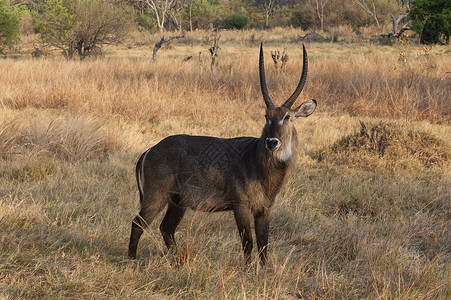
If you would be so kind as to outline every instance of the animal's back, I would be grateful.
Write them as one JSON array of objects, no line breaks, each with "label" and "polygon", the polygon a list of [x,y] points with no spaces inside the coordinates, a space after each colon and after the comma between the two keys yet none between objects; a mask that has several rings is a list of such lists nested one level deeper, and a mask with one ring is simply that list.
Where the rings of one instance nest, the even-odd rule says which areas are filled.
[{"label": "animal's back", "polygon": [[166,138],[152,148],[149,154],[150,163],[147,172],[156,175],[155,184],[167,177],[173,178],[170,193],[179,195],[181,206],[204,210],[219,210],[230,209],[236,197],[236,192],[241,192],[248,183],[247,181],[249,172],[247,160],[252,159],[252,153],[259,139],[252,137],[242,137],[227,139],[204,136],[174,135]]},{"label": "animal's back", "polygon": [[166,138],[154,146],[151,153],[160,160],[168,160],[173,164],[178,162],[178,167],[185,170],[178,169],[179,172],[190,171],[198,169],[209,169],[226,170],[246,160],[248,155],[256,145],[258,139],[254,137],[241,137],[228,139],[204,136],[178,135],[174,135]]}]

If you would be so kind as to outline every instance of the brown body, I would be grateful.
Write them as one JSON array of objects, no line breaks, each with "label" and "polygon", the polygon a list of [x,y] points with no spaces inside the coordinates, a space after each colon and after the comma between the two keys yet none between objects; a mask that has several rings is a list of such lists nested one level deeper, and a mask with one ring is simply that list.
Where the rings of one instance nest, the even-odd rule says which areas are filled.
[{"label": "brown body", "polygon": [[297,134],[292,122],[297,117],[310,115],[316,107],[316,100],[309,100],[294,110],[289,109],[305,84],[307,69],[307,60],[305,47],[303,73],[295,93],[280,107],[275,107],[269,98],[264,77],[263,56],[261,47],[260,56],[260,74],[262,93],[267,106],[266,115],[267,121],[260,138],[242,137],[226,139],[203,136],[175,135],[166,138],[142,154],[137,164],[136,173],[140,193],[141,209],[138,216],[133,220],[129,248],[129,257],[135,258],[138,242],[143,230],[165,206],[169,207],[160,227],[165,243],[169,249],[175,245],[174,233],[187,208],[204,211],[216,211],[233,210],[245,254],[246,260],[250,259],[253,243],[251,228],[252,219],[254,220],[258,249],[262,263],[266,262],[267,245],[271,210],[276,198],[295,163],[297,144]]}]

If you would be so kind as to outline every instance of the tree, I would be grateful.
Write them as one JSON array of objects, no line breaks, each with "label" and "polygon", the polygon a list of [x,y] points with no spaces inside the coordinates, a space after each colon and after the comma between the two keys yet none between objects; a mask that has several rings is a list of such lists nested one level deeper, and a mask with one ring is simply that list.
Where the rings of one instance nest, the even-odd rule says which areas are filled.
[{"label": "tree", "polygon": [[403,6],[406,6],[407,11],[410,11],[411,0],[397,0],[397,2]]},{"label": "tree", "polygon": [[223,25],[225,29],[243,29],[247,24],[249,20],[247,16],[239,14],[231,14],[225,18]]},{"label": "tree", "polygon": [[[133,0],[136,1],[143,2],[146,8],[152,11],[155,17],[161,36],[163,33],[167,22],[169,26],[174,25],[179,31],[181,28],[180,22],[178,19],[178,14],[185,8],[187,0]],[[189,5],[190,11],[192,6],[192,0]]]},{"label": "tree", "polygon": [[160,34],[162,34],[164,30],[165,18],[166,20],[167,13],[170,7],[175,0],[143,0],[147,7],[151,9],[154,13],[155,19],[156,19],[158,28],[159,28]]},{"label": "tree", "polygon": [[451,33],[451,2],[448,0],[416,0],[411,2],[411,8],[409,14],[409,16],[412,21],[412,29],[418,33],[420,37],[420,42],[428,44],[437,43],[443,38],[445,42],[449,42],[449,37]]},{"label": "tree", "polygon": [[269,25],[269,16],[273,13],[274,7],[277,1],[278,0],[264,0],[264,5],[266,16],[265,23],[265,25],[268,29]]},{"label": "tree", "polygon": [[76,52],[81,60],[90,54],[100,52],[103,45],[112,44],[119,44],[124,40],[131,24],[130,18],[122,7],[116,5],[115,0],[44,0],[41,9],[42,13],[37,17],[38,21],[38,28],[45,44],[61,49],[67,58],[72,58]]},{"label": "tree", "polygon": [[370,8],[368,5],[370,1],[366,0],[355,0],[353,1],[357,4],[369,14],[374,20],[378,28],[380,28],[380,24],[378,18],[376,9],[375,0],[371,0]]},{"label": "tree", "polygon": [[189,25],[190,31],[193,31],[192,20],[192,8],[193,0],[189,0],[188,12],[189,16]]},{"label": "tree", "polygon": [[20,28],[20,18],[16,9],[12,8],[9,0],[2,0],[0,3],[0,54],[6,49],[12,49],[16,45],[19,40]]},{"label": "tree", "polygon": [[186,21],[188,21],[190,29],[208,29],[212,26],[215,27],[220,26],[227,14],[223,6],[215,2],[207,0],[194,0],[190,5],[185,8],[185,11],[183,16]]},{"label": "tree", "polygon": [[325,11],[325,8],[329,1],[330,0],[307,0],[307,2],[311,5],[315,12],[320,25],[319,28],[322,31],[324,31]]}]

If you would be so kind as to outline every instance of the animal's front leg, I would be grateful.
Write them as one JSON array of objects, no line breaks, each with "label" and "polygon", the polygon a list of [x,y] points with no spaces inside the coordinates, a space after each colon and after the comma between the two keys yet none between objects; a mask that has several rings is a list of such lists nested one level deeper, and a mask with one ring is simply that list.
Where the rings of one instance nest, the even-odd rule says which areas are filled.
[{"label": "animal's front leg", "polygon": [[241,240],[245,258],[247,263],[249,263],[251,258],[251,254],[253,246],[253,240],[251,230],[251,220],[252,216],[251,211],[247,208],[243,206],[238,206],[234,208],[234,214],[238,229]]},{"label": "animal's front leg", "polygon": [[265,264],[267,260],[267,249],[269,232],[270,216],[270,211],[269,209],[264,212],[254,217],[256,237],[257,241],[258,250],[262,264]]}]

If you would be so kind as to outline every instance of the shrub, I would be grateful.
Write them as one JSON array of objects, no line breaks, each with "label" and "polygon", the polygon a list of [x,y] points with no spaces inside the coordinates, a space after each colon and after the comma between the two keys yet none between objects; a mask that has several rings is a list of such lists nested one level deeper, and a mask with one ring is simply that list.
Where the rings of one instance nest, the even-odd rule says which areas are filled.
[{"label": "shrub", "polygon": [[229,29],[240,29],[244,28],[247,24],[249,20],[247,16],[239,14],[232,14],[228,16],[227,16],[224,21],[223,24],[224,28]]},{"label": "shrub", "polygon": [[362,127],[360,131],[350,135],[345,136],[328,148],[316,152],[313,157],[320,162],[325,161],[336,164],[345,164],[349,166],[368,168],[371,164],[383,162],[393,165],[402,165],[405,167],[409,165],[427,168],[449,165],[451,158],[446,143],[427,132],[419,131],[401,126],[392,123],[366,124],[361,122]]},{"label": "shrub", "polygon": [[[208,29],[212,26],[215,27],[221,24],[224,15],[226,14],[223,6],[215,1],[203,0],[193,0],[191,10],[191,21],[193,29]],[[189,5],[187,5],[185,10],[183,14],[184,24],[189,24],[190,20]]]},{"label": "shrub", "polygon": [[2,0],[0,3],[0,54],[6,49],[11,49],[17,44],[19,40],[20,28],[20,18],[16,10],[12,9],[10,5],[10,0]]},{"label": "shrub", "polygon": [[412,27],[420,36],[420,42],[428,44],[434,43],[438,43],[443,36],[445,42],[449,42],[449,37],[451,33],[451,2],[448,0],[417,0],[412,2],[409,16],[412,21]]},{"label": "shrub", "polygon": [[64,50],[65,56],[71,59],[76,52],[82,60],[87,55],[100,52],[102,45],[109,44],[119,44],[124,40],[131,24],[130,18],[122,7],[118,6],[114,0],[44,0],[42,8],[43,13],[38,16],[38,28],[41,33],[43,41],[48,45]]},{"label": "shrub", "polygon": [[146,12],[142,13],[139,12],[135,14],[135,21],[138,26],[138,29],[141,30],[151,30],[155,28],[156,28],[156,22],[155,18]]},{"label": "shrub", "polygon": [[302,30],[306,30],[310,28],[314,27],[315,23],[314,15],[306,12],[302,10],[294,10],[289,20],[288,21],[288,25],[295,27],[301,27]]}]

